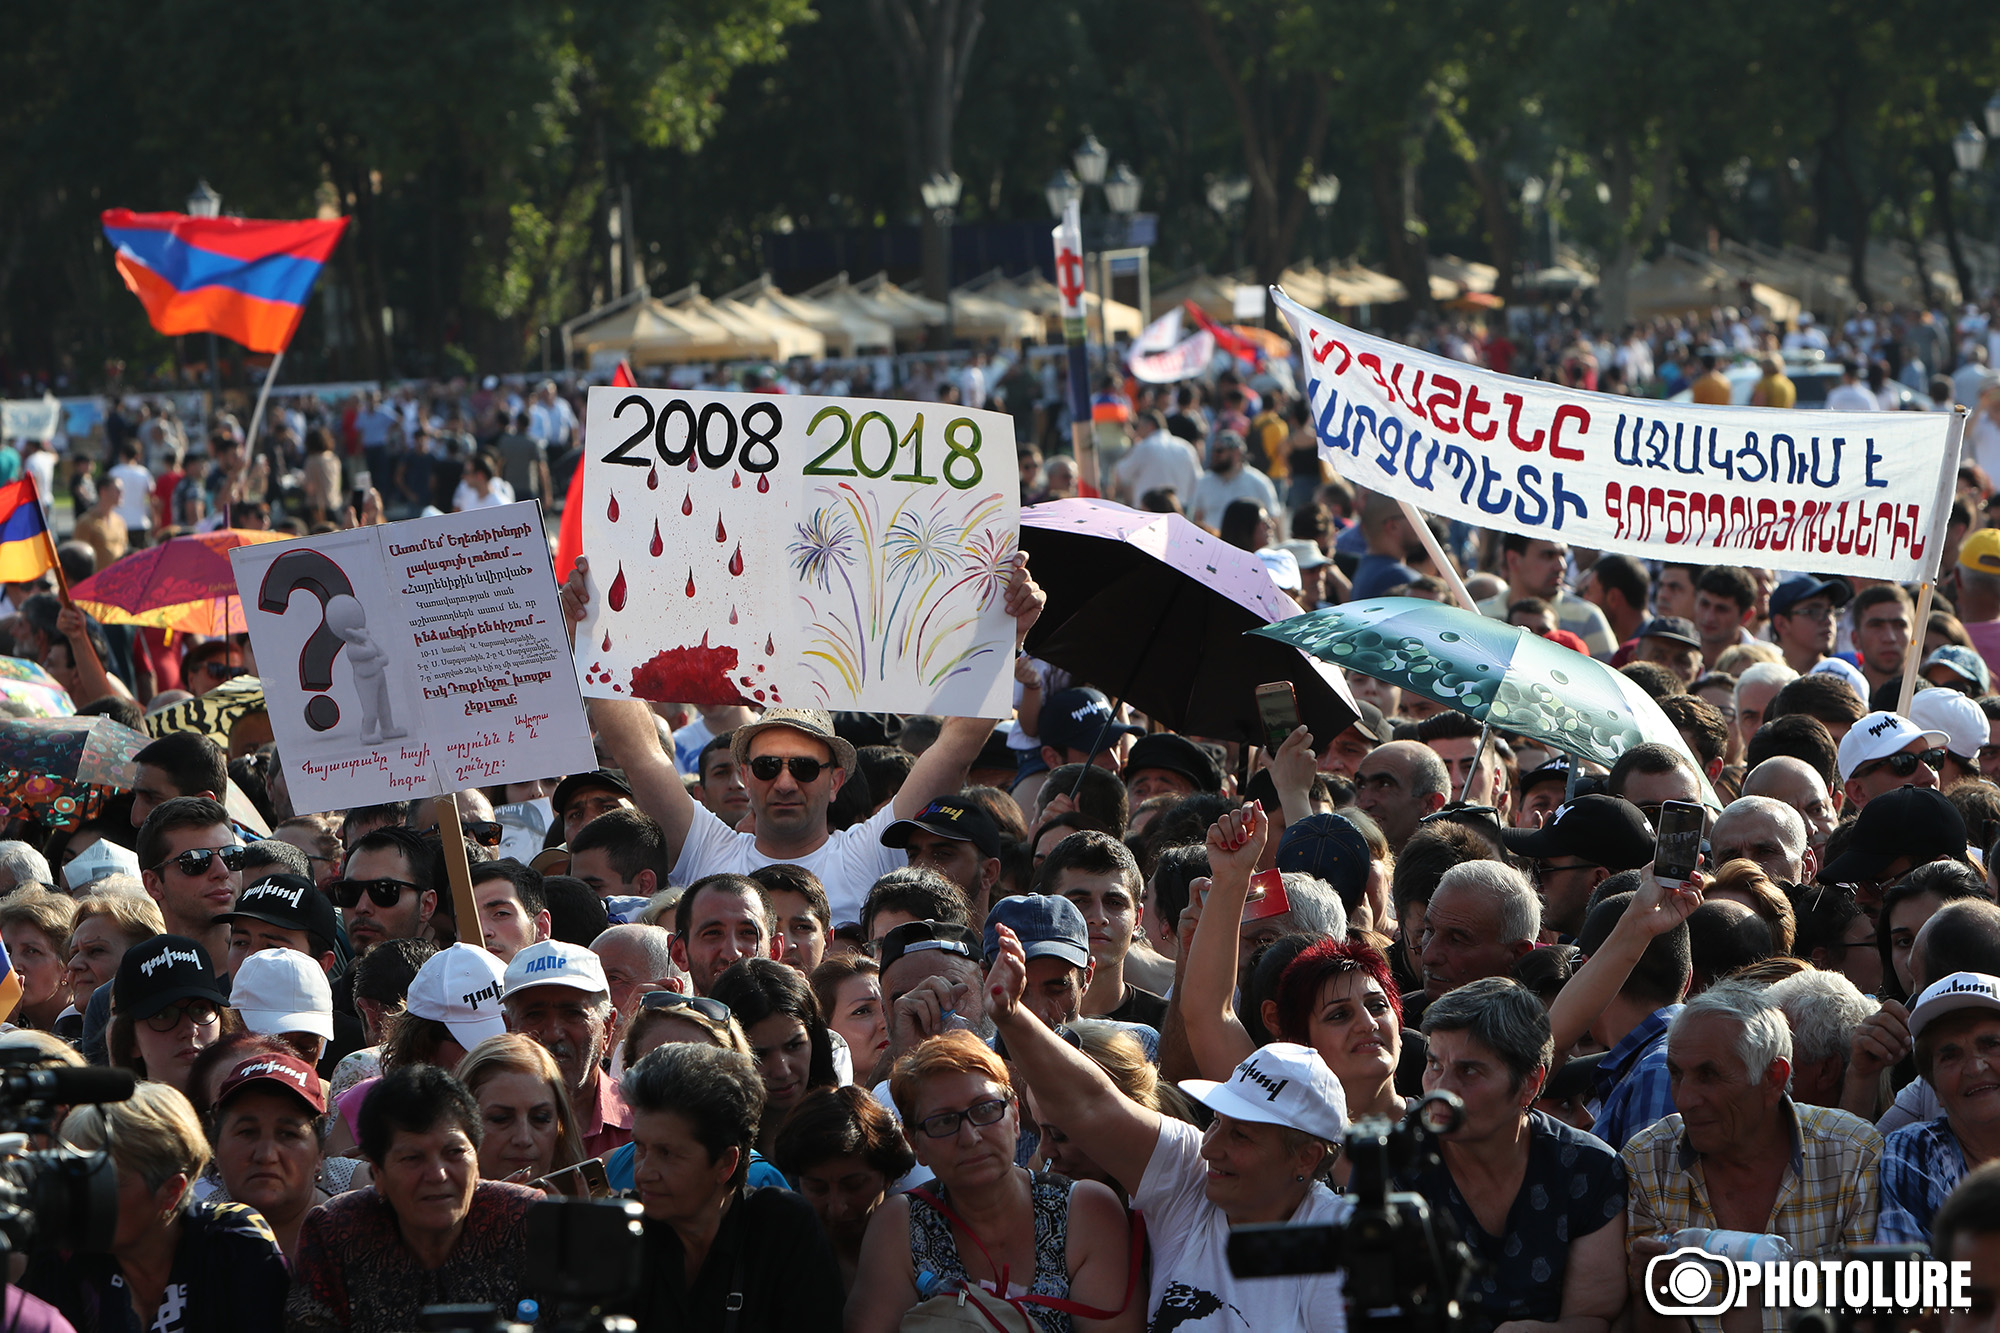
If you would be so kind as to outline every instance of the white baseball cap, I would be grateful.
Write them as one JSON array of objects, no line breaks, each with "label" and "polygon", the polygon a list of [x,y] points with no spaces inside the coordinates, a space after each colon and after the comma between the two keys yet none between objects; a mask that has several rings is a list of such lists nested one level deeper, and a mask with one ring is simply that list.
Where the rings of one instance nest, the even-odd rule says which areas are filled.
[{"label": "white baseball cap", "polygon": [[1823,658],[1811,668],[1809,674],[1825,674],[1834,676],[1846,682],[1864,704],[1869,700],[1870,687],[1865,675],[1855,665],[1840,657]]},{"label": "white baseball cap", "polygon": [[331,987],[319,963],[302,952],[287,948],[261,950],[246,957],[237,967],[231,988],[230,1004],[241,1016],[248,1030],[256,1034],[311,1033],[331,1042],[333,1036]]},{"label": "white baseball cap", "polygon": [[1279,1041],[1262,1047],[1238,1065],[1228,1082],[1199,1079],[1180,1080],[1178,1087],[1212,1110],[1239,1120],[1284,1125],[1331,1144],[1342,1141],[1347,1121],[1344,1089],[1323,1059],[1313,1048]]},{"label": "white baseball cap", "polygon": [[63,874],[68,887],[73,892],[115,873],[140,874],[140,868],[137,856],[134,852],[106,839],[101,840],[86,848],[63,867]]},{"label": "white baseball cap", "polygon": [[545,985],[559,985],[587,992],[608,994],[608,983],[600,959],[587,947],[556,940],[546,940],[521,950],[505,968],[505,996],[510,998],[522,990]]},{"label": "white baseball cap", "polygon": [[1972,972],[1957,972],[1944,977],[1924,990],[1909,1011],[1908,1026],[1913,1037],[1921,1033],[1926,1026],[1947,1014],[1965,1008],[1985,1008],[2000,1012],[2000,977]]},{"label": "white baseball cap", "polygon": [[1989,743],[1990,724],[1980,706],[1971,698],[1955,689],[1933,687],[1919,690],[1910,702],[1909,717],[1919,727],[1944,733],[1947,738],[1943,743],[1947,750],[1970,763],[1975,762],[1980,750]]},{"label": "white baseball cap", "polygon": [[505,1034],[507,1027],[500,1011],[505,969],[499,958],[484,948],[464,943],[456,943],[428,958],[413,979],[407,992],[406,1009],[413,1016],[442,1022],[461,1045],[469,1049],[483,1040]]},{"label": "white baseball cap", "polygon": [[1922,738],[1935,748],[1945,746],[1950,737],[1943,731],[1925,729],[1909,718],[1892,712],[1878,711],[1869,713],[1854,723],[1840,742],[1838,760],[1841,778],[1845,782],[1863,765],[1901,751],[1913,741]]}]

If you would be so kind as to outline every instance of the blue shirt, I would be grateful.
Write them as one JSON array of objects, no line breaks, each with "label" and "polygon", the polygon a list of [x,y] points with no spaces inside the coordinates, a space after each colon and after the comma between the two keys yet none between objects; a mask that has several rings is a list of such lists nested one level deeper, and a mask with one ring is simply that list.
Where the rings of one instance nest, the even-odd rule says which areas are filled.
[{"label": "blue shirt", "polygon": [[1945,1117],[1904,1126],[1886,1135],[1881,1163],[1881,1192],[1875,1244],[1929,1244],[1932,1222],[1940,1206],[1967,1171],[1963,1151]]},{"label": "blue shirt", "polygon": [[1353,581],[1350,601],[1357,601],[1384,595],[1391,589],[1413,581],[1421,576],[1417,571],[1390,556],[1370,553],[1362,556]]},{"label": "blue shirt", "polygon": [[[628,1142],[604,1156],[607,1181],[614,1191],[627,1192],[634,1189],[636,1145]],[[779,1170],[753,1148],[746,1183],[747,1188],[771,1187],[788,1190],[790,1186]]]},{"label": "blue shirt", "polygon": [[1593,1133],[1615,1148],[1622,1148],[1633,1135],[1675,1111],[1666,1061],[1666,1035],[1668,1027],[1684,1006],[1673,1004],[1657,1009],[1610,1049],[1597,1068],[1594,1088]]}]

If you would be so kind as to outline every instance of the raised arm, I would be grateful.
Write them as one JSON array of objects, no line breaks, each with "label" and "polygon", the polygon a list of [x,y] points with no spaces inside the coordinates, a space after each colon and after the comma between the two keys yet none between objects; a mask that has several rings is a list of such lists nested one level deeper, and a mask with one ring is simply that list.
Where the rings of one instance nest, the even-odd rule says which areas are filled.
[{"label": "raised arm", "polygon": [[1026,958],[1017,936],[1005,925],[998,927],[1000,952],[987,976],[988,1009],[1005,1042],[1009,1058],[1035,1095],[1038,1112],[1110,1173],[1129,1194],[1136,1193],[1158,1142],[1161,1115],[1126,1098],[1092,1060],[1060,1039],[1021,1003],[1026,987]]},{"label": "raised arm", "polygon": [[1184,975],[1178,985],[1185,1033],[1201,1078],[1227,1079],[1236,1065],[1254,1051],[1254,1045],[1233,1007],[1239,952],[1240,925],[1252,874],[1269,835],[1269,821],[1262,808],[1253,803],[1222,816],[1209,830],[1207,845],[1212,881],[1188,954]]},{"label": "raised arm", "polygon": [[1701,904],[1703,877],[1696,871],[1684,886],[1670,889],[1654,878],[1649,868],[1642,872],[1642,885],[1603,944],[1565,984],[1550,1009],[1549,1016],[1556,1052],[1568,1052],[1615,998],[1651,941],[1682,923]]}]

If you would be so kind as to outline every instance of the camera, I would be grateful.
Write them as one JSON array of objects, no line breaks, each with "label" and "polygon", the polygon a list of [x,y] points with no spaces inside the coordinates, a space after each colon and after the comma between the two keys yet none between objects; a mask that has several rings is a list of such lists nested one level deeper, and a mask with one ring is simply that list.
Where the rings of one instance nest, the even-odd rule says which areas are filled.
[{"label": "camera", "polygon": [[87,1253],[108,1250],[116,1228],[118,1213],[116,1172],[107,1153],[81,1153],[65,1147],[29,1151],[31,1136],[52,1134],[57,1110],[70,1105],[127,1100],[136,1084],[129,1070],[41,1065],[46,1056],[34,1048],[0,1046],[0,1252],[21,1252],[40,1245]]},{"label": "camera", "polygon": [[1656,1256],[1647,1263],[1645,1282],[1646,1298],[1654,1311],[1666,1315],[1718,1316],[1733,1307],[1736,1301],[1738,1274],[1734,1263],[1695,1246],[1683,1246],[1668,1253]]},{"label": "camera", "polygon": [[1343,1145],[1351,1170],[1348,1193],[1353,1205],[1345,1223],[1321,1225],[1250,1225],[1231,1230],[1227,1252],[1232,1271],[1239,1277],[1280,1276],[1343,1270],[1348,1327],[1361,1333],[1412,1330],[1418,1333],[1448,1333],[1465,1322],[1465,1287],[1477,1264],[1447,1217],[1434,1214],[1421,1194],[1389,1191],[1390,1179],[1421,1172],[1437,1160],[1437,1138],[1463,1123],[1463,1103],[1452,1093],[1438,1091],[1426,1095],[1398,1121],[1385,1117],[1367,1117],[1349,1126]]}]

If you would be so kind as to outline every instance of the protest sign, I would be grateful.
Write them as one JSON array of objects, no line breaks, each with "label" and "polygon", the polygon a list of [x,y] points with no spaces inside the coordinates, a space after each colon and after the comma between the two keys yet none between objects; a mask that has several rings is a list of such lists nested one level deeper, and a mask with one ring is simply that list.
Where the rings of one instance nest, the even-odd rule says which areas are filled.
[{"label": "protest sign", "polygon": [[1003,607],[1020,522],[1012,419],[940,403],[594,387],[589,394],[584,478],[585,550],[590,566],[589,616],[576,635],[576,665],[586,694],[603,697],[997,717],[1010,708],[1015,626]]},{"label": "protest sign", "polygon": [[1159,384],[1176,383],[1203,374],[1217,350],[1214,335],[1201,329],[1169,349],[1159,352],[1133,355],[1127,364],[1132,377],[1142,382]]},{"label": "protest sign", "polygon": [[522,503],[235,549],[231,559],[294,809],[303,814],[591,770],[598,766],[573,674],[538,505]]},{"label": "protest sign", "polygon": [[1279,291],[1276,302],[1300,341],[1321,454],[1345,479],[1445,517],[1585,548],[1659,559],[1744,564],[1915,582],[1931,577],[1958,461],[1948,414],[1796,411],[1677,404],[1577,391],[1473,367],[1357,332],[1307,310]]}]

